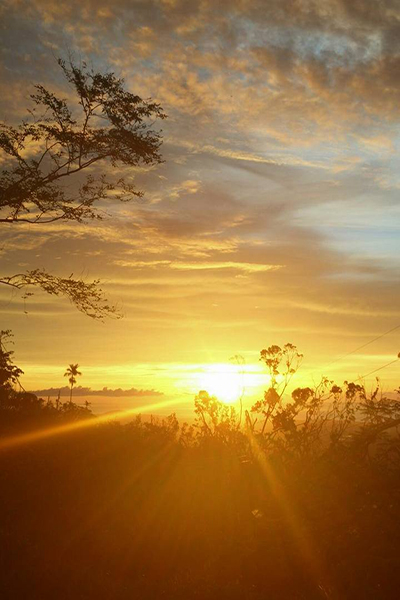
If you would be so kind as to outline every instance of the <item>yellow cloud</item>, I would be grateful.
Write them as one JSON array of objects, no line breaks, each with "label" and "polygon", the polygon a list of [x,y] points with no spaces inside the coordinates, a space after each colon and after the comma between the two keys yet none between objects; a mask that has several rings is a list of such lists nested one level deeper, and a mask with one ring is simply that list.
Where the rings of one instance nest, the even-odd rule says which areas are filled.
[{"label": "yellow cloud", "polygon": [[213,261],[195,262],[180,262],[169,260],[141,261],[139,260],[115,260],[114,264],[119,266],[139,269],[148,268],[167,267],[171,269],[178,270],[196,271],[201,270],[232,269],[243,271],[247,273],[252,273],[270,271],[274,271],[283,268],[283,265],[278,265],[238,262],[231,261],[219,262]]},{"label": "yellow cloud", "polygon": [[235,269],[249,273],[268,271],[274,271],[282,268],[282,265],[273,265],[265,264],[247,263],[229,261],[225,262],[171,262],[170,267],[174,269],[185,270],[197,270],[220,269]]}]

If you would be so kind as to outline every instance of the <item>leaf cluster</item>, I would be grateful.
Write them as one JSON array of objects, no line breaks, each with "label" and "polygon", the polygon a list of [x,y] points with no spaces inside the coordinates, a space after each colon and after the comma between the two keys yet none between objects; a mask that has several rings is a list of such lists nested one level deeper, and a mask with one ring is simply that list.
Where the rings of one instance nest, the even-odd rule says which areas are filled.
[{"label": "leaf cluster", "polygon": [[[77,98],[78,111],[64,98],[59,97],[41,85],[35,85],[36,93],[31,95],[34,107],[30,112],[30,119],[25,120],[17,127],[0,124],[0,148],[6,158],[6,167],[0,175],[0,222],[11,223],[15,222],[46,223],[62,220],[82,221],[86,219],[102,218],[102,214],[95,206],[98,202],[109,199],[126,201],[136,196],[143,196],[132,183],[122,178],[112,179],[93,170],[96,165],[109,163],[113,167],[126,166],[133,167],[154,165],[163,161],[159,152],[162,141],[160,132],[152,129],[153,121],[167,117],[159,104],[142,98],[125,90],[123,79],[117,78],[114,73],[99,74],[84,63],[80,67],[60,59],[58,63]],[[70,192],[70,184],[73,179],[75,188]],[[87,170],[86,178],[77,177]],[[68,178],[68,187],[63,183]]]},{"label": "leaf cluster", "polygon": [[[93,319],[102,320],[107,317],[121,318],[117,308],[108,303],[105,297],[102,289],[99,285],[100,281],[96,280],[88,283],[81,278],[73,279],[73,272],[69,277],[65,278],[54,275],[42,269],[35,269],[24,273],[20,273],[5,277],[0,277],[0,283],[7,285],[19,290],[29,289],[33,287],[40,287],[44,292],[54,296],[66,296],[74,306],[80,311]],[[26,298],[33,294],[29,291],[25,291],[24,297]]]}]

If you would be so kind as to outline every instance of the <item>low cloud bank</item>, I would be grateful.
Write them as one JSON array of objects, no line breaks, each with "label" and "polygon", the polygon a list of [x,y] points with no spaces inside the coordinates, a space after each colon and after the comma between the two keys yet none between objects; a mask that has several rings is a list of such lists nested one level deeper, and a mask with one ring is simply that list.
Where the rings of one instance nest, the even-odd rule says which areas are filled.
[{"label": "low cloud bank", "polygon": [[[73,396],[95,396],[118,397],[133,397],[131,396],[139,397],[160,396],[164,395],[163,393],[153,389],[138,389],[133,387],[129,389],[120,389],[122,388],[111,389],[104,387],[100,390],[94,390],[88,387],[77,386],[73,390]],[[51,388],[33,391],[31,392],[38,396],[59,396],[70,396],[70,388],[66,386],[59,388]]]}]

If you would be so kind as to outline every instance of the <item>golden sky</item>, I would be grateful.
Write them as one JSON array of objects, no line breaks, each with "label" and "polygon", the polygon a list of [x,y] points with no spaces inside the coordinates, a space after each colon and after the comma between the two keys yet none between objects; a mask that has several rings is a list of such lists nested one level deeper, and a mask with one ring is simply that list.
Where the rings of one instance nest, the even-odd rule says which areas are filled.
[{"label": "golden sky", "polygon": [[[38,293],[26,303],[8,290],[0,290],[1,327],[13,329],[17,364],[26,371],[24,385],[35,389],[66,384],[62,376],[68,362],[78,362],[84,374],[79,384],[95,387],[151,388],[189,400],[207,384],[219,391],[216,373],[224,373],[232,355],[243,355],[249,372],[245,387],[253,393],[263,382],[258,356],[262,347],[293,342],[305,356],[298,385],[317,380],[322,373],[339,381],[368,373],[394,359],[400,349],[400,329],[330,365],[335,360],[400,324],[399,290],[400,176],[400,8],[397,0],[349,0],[219,0],[131,0],[103,1],[6,0],[1,3],[0,119],[15,124],[25,116],[34,83],[41,83],[67,96],[56,58],[70,53],[90,61],[97,70],[113,70],[133,92],[160,102],[169,118],[163,122],[163,165],[137,172],[137,185],[147,193],[139,203],[108,205],[109,218],[99,223],[1,227],[1,274],[42,267],[58,275],[101,278],[109,299],[120,307],[125,318],[98,324],[77,312],[67,302]],[[380,372],[388,390],[398,383],[399,363]]]}]

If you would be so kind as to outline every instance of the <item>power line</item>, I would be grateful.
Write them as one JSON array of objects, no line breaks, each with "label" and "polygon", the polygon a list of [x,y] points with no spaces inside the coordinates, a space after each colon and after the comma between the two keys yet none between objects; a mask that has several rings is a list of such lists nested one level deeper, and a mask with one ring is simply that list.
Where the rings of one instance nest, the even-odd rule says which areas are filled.
[{"label": "power line", "polygon": [[376,341],[384,337],[389,334],[398,329],[400,329],[400,324],[398,324],[398,325],[389,330],[384,333],[379,335],[360,346],[353,350],[340,357],[337,358],[332,361],[327,365],[323,368],[328,368],[333,364],[357,352],[371,344]]},{"label": "power line", "polygon": [[398,356],[395,360],[394,360],[372,371],[367,374],[361,376],[354,381],[358,381],[367,377],[389,366],[399,361],[400,357],[400,352]]}]

